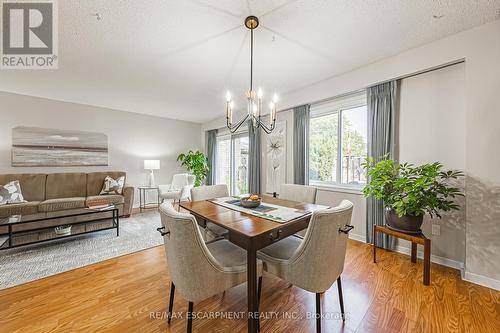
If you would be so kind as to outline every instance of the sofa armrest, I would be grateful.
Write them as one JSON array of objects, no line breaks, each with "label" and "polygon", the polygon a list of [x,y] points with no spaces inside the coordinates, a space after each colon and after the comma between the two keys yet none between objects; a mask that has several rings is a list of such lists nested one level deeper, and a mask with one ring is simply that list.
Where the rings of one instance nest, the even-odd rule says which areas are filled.
[{"label": "sofa armrest", "polygon": [[123,216],[130,216],[132,210],[134,199],[134,187],[127,184],[124,185],[123,192],[122,192],[124,197]]}]

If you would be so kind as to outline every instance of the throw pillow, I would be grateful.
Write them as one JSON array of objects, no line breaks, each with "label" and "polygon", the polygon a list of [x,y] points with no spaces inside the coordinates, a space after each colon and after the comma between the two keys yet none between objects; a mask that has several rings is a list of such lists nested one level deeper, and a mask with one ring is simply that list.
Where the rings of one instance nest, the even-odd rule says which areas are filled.
[{"label": "throw pillow", "polygon": [[122,176],[116,179],[116,180],[109,176],[106,176],[100,195],[117,194],[121,195],[122,194],[125,180],[125,176]]},{"label": "throw pillow", "polygon": [[2,186],[0,184],[0,205],[3,205],[15,203],[21,203],[26,202],[22,194],[21,189],[19,182],[19,181],[15,180],[17,181],[12,181],[7,184]]}]

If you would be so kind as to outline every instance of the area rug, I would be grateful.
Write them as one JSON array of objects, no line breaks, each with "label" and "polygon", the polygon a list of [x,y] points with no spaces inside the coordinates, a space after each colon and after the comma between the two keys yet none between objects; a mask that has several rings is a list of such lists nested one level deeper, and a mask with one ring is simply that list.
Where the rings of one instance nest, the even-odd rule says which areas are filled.
[{"label": "area rug", "polygon": [[116,238],[116,229],[102,231],[40,244],[0,251],[0,289],[7,288],[102,261],[149,248],[163,244],[163,239],[156,229],[161,225],[159,213],[154,211],[133,215],[128,218],[120,218],[120,236]]}]

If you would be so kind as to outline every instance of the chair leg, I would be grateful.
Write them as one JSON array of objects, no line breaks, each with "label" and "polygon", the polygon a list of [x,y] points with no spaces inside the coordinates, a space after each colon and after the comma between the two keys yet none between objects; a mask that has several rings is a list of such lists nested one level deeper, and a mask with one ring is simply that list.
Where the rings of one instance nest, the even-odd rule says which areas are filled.
[{"label": "chair leg", "polygon": [[188,304],[187,323],[187,333],[191,333],[192,332],[192,328],[193,312],[193,302],[189,302]]},{"label": "chair leg", "polygon": [[320,293],[316,293],[316,331],[317,333],[321,333],[321,314]]},{"label": "chair leg", "polygon": [[341,308],[342,321],[345,322],[345,316],[344,307],[342,290],[341,277],[339,276],[337,280],[338,291],[339,295],[340,308]]},{"label": "chair leg", "polygon": [[168,315],[168,319],[167,321],[169,325],[170,323],[172,318],[173,304],[174,302],[175,286],[173,282],[171,282],[170,295],[169,304]]},{"label": "chair leg", "polygon": [[[263,280],[262,275],[258,278],[258,287],[257,304],[257,311],[260,312],[260,304],[262,289],[262,284]],[[257,321],[257,329],[260,333],[260,314],[259,317]]]}]

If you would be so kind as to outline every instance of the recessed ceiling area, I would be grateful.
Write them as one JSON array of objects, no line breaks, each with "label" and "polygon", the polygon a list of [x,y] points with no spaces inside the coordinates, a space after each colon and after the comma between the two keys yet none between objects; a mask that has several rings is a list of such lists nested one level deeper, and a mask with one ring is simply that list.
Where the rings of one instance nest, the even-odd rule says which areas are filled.
[{"label": "recessed ceiling area", "polygon": [[109,0],[59,0],[59,70],[0,70],[0,90],[28,95],[202,123],[223,116],[225,108],[225,91],[229,89],[236,98],[236,107],[244,105],[244,94],[249,84],[249,31],[242,25],[246,16],[257,15],[261,25],[255,30],[254,87],[262,87],[267,94],[276,92],[281,95],[455,33],[495,20],[500,10],[500,0],[418,0],[391,1],[339,0],[159,0],[137,1]]}]

